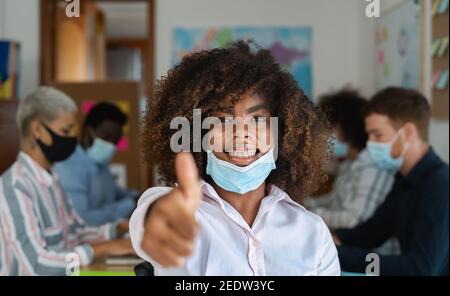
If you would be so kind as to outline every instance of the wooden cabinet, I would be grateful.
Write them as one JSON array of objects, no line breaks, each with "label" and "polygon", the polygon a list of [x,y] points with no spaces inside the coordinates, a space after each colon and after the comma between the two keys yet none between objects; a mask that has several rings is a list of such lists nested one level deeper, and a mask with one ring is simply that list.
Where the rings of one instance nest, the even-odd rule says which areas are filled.
[{"label": "wooden cabinet", "polygon": [[0,101],[0,148],[0,175],[9,167],[15,162],[19,149],[20,136],[18,128],[16,124],[16,118],[15,120],[18,105],[18,101],[14,100],[8,101]]}]

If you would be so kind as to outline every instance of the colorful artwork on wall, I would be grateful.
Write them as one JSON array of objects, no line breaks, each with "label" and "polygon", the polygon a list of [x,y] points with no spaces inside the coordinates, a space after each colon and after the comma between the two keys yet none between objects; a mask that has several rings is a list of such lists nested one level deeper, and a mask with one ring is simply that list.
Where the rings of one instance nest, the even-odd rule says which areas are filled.
[{"label": "colorful artwork on wall", "polygon": [[313,94],[312,67],[312,29],[309,27],[222,27],[218,28],[212,27],[210,28],[176,28],[173,30],[172,65],[178,64],[184,55],[206,49],[225,47],[231,42],[237,40],[245,40],[252,39],[260,46],[270,50],[276,60],[282,67],[290,72],[294,77],[307,96],[311,98]]}]

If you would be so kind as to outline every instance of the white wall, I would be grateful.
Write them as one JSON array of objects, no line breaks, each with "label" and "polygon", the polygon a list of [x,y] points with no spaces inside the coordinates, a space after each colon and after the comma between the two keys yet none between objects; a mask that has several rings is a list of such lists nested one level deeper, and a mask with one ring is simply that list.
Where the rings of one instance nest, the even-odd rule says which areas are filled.
[{"label": "white wall", "polygon": [[[164,75],[171,66],[171,54],[172,28],[179,26],[190,27],[225,26],[311,26],[313,30],[313,92],[315,97],[332,89],[339,88],[348,83],[357,88],[366,96],[371,96],[375,91],[375,57],[374,22],[365,16],[365,8],[368,3],[361,0],[279,0],[275,1],[255,0],[248,0],[244,1],[232,0],[225,1],[221,0],[158,0],[157,5],[157,20],[156,77]],[[439,121],[433,120],[431,126],[431,142],[440,156],[448,162],[449,158],[448,121]],[[393,8],[405,0],[381,0],[381,13]]]},{"label": "white wall", "polygon": [[219,26],[311,26],[313,30],[313,92],[315,96],[328,91],[332,88],[341,88],[344,84],[351,83],[356,87],[361,88],[363,93],[368,94],[373,92],[373,76],[367,66],[371,64],[374,56],[372,43],[373,33],[367,34],[366,30],[370,30],[371,21],[365,17],[365,2],[360,0],[331,1],[327,0],[279,0],[275,1],[261,0],[188,0],[159,0],[157,4],[157,53],[156,73],[158,77],[166,73],[170,66],[172,31],[175,26],[192,27]]},{"label": "white wall", "polygon": [[[177,26],[190,26],[194,27],[211,26],[313,26],[313,91],[315,96],[328,91],[332,88],[339,88],[350,82],[354,86],[361,89],[363,94],[370,95],[375,91],[374,58],[373,22],[364,16],[366,2],[361,0],[279,0],[275,1],[265,0],[157,0],[157,27],[156,70],[157,78],[165,74],[170,67],[172,29]],[[40,46],[39,23],[39,0],[0,0],[0,38],[7,38],[19,41],[22,45],[22,75],[19,95],[25,96],[39,85],[39,50]],[[448,162],[449,158],[449,120],[440,121],[433,120],[431,127],[431,142],[439,154]],[[382,13],[404,0],[381,0]]]},{"label": "white wall", "polygon": [[4,29],[5,25],[4,26],[5,20],[3,16],[5,9],[5,4],[4,0],[0,0],[0,38],[3,38],[4,33]]},{"label": "white wall", "polygon": [[[381,9],[381,14],[386,11],[393,8],[394,7],[398,5],[404,1],[406,0],[382,0],[380,1]],[[429,0],[425,0],[427,1]]]},{"label": "white wall", "polygon": [[39,22],[39,1],[35,0],[31,1],[27,0],[0,0],[0,38],[9,39],[17,41],[21,44],[21,71],[19,96],[24,97],[35,89],[39,84],[39,49],[40,45]]}]

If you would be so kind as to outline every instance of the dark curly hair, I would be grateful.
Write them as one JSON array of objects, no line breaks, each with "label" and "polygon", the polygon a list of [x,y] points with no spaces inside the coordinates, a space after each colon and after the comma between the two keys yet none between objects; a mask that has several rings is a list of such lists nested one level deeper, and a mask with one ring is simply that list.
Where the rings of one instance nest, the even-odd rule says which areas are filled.
[{"label": "dark curly hair", "polygon": [[85,117],[84,125],[89,126],[95,128],[101,123],[106,120],[110,120],[117,123],[122,126],[126,125],[127,120],[127,116],[114,104],[107,102],[100,102],[93,107]]},{"label": "dark curly hair", "polygon": [[[158,167],[161,181],[168,185],[173,185],[176,180],[174,172],[174,163],[175,153],[170,150],[170,138],[177,130],[170,130],[170,122],[174,117],[181,116],[189,119],[192,127],[193,108],[200,108],[203,119],[228,103],[235,104],[246,94],[256,94],[265,99],[270,107],[271,116],[278,117],[278,157],[276,163],[277,168],[269,175],[267,182],[274,184],[284,190],[294,199],[299,200],[315,192],[326,177],[323,171],[323,165],[329,159],[330,151],[329,139],[330,131],[327,120],[323,114],[304,94],[291,74],[282,70],[268,50],[262,49],[252,49],[254,43],[250,41],[239,41],[231,44],[226,48],[219,48],[203,51],[185,56],[180,64],[176,66],[157,82],[153,100],[149,100],[142,124],[141,135],[144,157]],[[206,152],[192,153],[199,169],[200,177],[207,181],[212,180],[206,174]]]},{"label": "dark curly hair", "polygon": [[355,90],[345,89],[334,93],[330,93],[319,98],[319,105],[326,114],[330,122],[334,126],[339,126],[343,135],[343,140],[350,144],[357,149],[362,150],[365,148],[368,137],[365,130],[364,111],[368,102]]}]

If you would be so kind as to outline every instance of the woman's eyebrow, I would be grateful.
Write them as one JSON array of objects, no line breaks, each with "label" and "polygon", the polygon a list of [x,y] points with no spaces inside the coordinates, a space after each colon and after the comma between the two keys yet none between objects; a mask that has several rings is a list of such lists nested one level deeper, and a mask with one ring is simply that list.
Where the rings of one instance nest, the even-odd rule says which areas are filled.
[{"label": "woman's eyebrow", "polygon": [[223,113],[234,115],[235,111],[234,113],[234,109],[233,107],[230,107],[226,108],[222,108],[218,110],[218,112]]},{"label": "woman's eyebrow", "polygon": [[371,130],[366,130],[366,133],[369,134],[378,134],[381,132],[377,129],[369,129]]},{"label": "woman's eyebrow", "polygon": [[247,109],[246,112],[249,113],[253,113],[257,111],[259,111],[263,109],[269,110],[269,106],[266,104],[258,104],[260,105],[256,105]]}]

